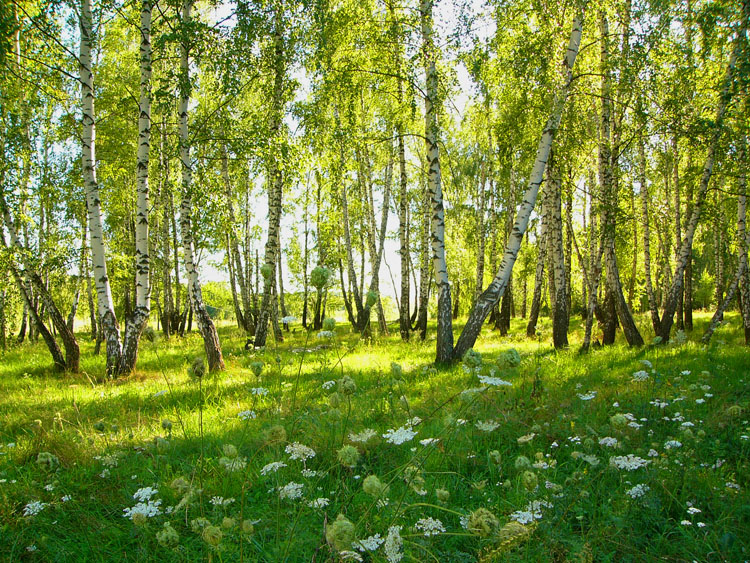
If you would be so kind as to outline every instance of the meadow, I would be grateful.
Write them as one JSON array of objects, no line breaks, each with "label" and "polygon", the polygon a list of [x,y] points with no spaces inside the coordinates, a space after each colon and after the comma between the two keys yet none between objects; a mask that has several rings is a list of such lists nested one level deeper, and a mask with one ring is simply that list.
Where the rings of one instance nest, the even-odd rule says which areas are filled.
[{"label": "meadow", "polygon": [[630,349],[623,342],[579,356],[580,324],[571,326],[571,350],[555,353],[547,320],[537,340],[526,339],[521,320],[514,321],[509,338],[487,330],[463,362],[442,370],[433,367],[435,339],[403,344],[397,333],[365,343],[343,325],[308,334],[295,324],[283,343],[247,352],[243,334],[229,326],[219,328],[228,369],[208,374],[201,358],[201,337],[143,340],[136,374],[115,381],[104,378],[104,356],[93,356],[91,342],[83,344],[81,375],[54,374],[42,344],[17,346],[3,355],[0,365],[0,559],[7,561],[432,561],[742,561],[750,559],[750,393],[750,355],[742,343],[741,320],[729,313],[708,347],[697,342],[709,317],[697,315],[695,332],[670,344]]}]

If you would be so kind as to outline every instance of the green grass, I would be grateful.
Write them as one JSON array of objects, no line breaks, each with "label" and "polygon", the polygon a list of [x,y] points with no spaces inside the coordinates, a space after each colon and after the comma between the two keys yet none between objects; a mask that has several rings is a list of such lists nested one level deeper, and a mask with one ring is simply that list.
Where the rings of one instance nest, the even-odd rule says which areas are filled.
[{"label": "green grass", "polygon": [[[342,513],[352,524],[358,541],[400,525],[405,561],[531,561],[750,560],[750,470],[749,409],[750,355],[743,345],[738,316],[729,314],[708,348],[696,343],[709,317],[699,316],[688,343],[632,350],[621,343],[580,357],[574,350],[583,333],[577,320],[571,330],[572,351],[556,352],[551,348],[549,322],[543,322],[540,340],[526,340],[523,321],[516,320],[507,339],[486,329],[478,343],[484,376],[492,369],[514,385],[464,393],[481,386],[477,376],[460,365],[434,370],[434,340],[404,344],[395,334],[366,344],[341,326],[331,342],[299,331],[263,352],[244,352],[244,337],[230,326],[219,329],[228,370],[196,380],[187,369],[203,349],[198,336],[142,343],[137,375],[111,382],[104,377],[104,360],[82,336],[82,375],[55,375],[42,344],[16,347],[4,354],[0,366],[0,559],[54,561],[306,561],[338,558],[326,541],[326,525]],[[484,538],[463,527],[462,520],[481,507],[493,512],[500,527],[537,499],[550,504],[514,541],[503,543],[495,528]],[[158,489],[161,514],[141,522],[123,516],[123,510],[137,504],[132,495],[143,486]],[[417,416],[416,437],[400,446],[388,443],[381,435]],[[649,460],[649,465],[631,472],[610,467],[609,458],[629,454]],[[389,487],[385,503],[362,491],[363,479],[374,474]],[[427,538],[413,526],[427,516],[440,520],[447,531]],[[493,365],[500,354],[513,347],[522,355],[519,367],[501,370]],[[295,441],[310,447],[316,455],[305,462],[290,459],[284,448]],[[340,464],[337,451],[353,444],[360,454],[354,469]],[[349,376],[357,389],[349,396],[322,385]],[[156,537],[168,521],[179,536],[175,545],[162,546]],[[303,484],[301,499],[280,499],[279,489],[291,482]],[[619,427],[609,419],[617,413],[630,413],[641,428]],[[195,531],[199,517],[222,530],[222,539]],[[378,434],[368,442],[352,444],[348,434],[370,428]],[[646,368],[640,361],[651,361],[654,371],[646,382],[632,382],[632,373]],[[640,483],[649,487],[644,497],[632,500],[625,492]],[[362,556],[365,561],[387,561],[383,546]],[[31,501],[47,503],[37,515],[23,516]],[[476,421],[496,421],[499,427],[488,433],[476,428]],[[265,464],[282,461],[287,467],[261,475]],[[180,476],[190,485],[189,494],[170,486]],[[39,464],[40,452],[52,453],[59,463]],[[617,438],[616,449],[598,444],[602,437]],[[224,445],[236,446],[239,458],[227,458]],[[266,364],[259,378],[250,367],[257,360]],[[213,497],[235,500],[223,507],[210,503]],[[243,420],[238,414],[252,409],[258,418]],[[308,506],[317,498],[329,499],[325,507]],[[281,442],[272,439],[279,427],[287,434]],[[438,488],[449,492],[448,500],[436,498]],[[401,365],[402,374],[392,374],[391,362]],[[538,466],[525,470],[522,455]],[[267,388],[268,395],[254,395],[252,388]],[[679,440],[681,447],[666,449],[669,440]],[[241,522],[253,523],[252,531],[242,530]],[[532,440],[519,444],[518,438],[532,434]],[[596,391],[592,401],[578,397]],[[653,399],[669,403],[663,409]],[[234,462],[241,470],[226,470]]]}]

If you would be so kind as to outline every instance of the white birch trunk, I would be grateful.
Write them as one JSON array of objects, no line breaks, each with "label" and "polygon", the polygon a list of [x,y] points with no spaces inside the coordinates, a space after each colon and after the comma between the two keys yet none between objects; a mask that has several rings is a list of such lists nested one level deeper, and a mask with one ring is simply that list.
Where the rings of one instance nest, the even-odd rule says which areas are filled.
[{"label": "white birch trunk", "polygon": [[420,5],[421,27],[426,80],[424,101],[425,105],[425,130],[426,154],[428,165],[428,189],[431,195],[432,216],[431,221],[431,252],[438,294],[436,360],[437,364],[451,361],[453,350],[452,312],[451,301],[451,287],[447,269],[445,250],[445,236],[444,211],[441,172],[438,147],[439,127],[437,118],[438,104],[438,79],[436,67],[437,52],[434,44],[432,8],[434,0],[422,0]]},{"label": "white birch trunk", "polygon": [[555,97],[551,113],[545,125],[540,138],[534,163],[523,200],[517,214],[513,228],[507,242],[499,270],[490,285],[481,295],[472,310],[454,350],[453,358],[461,358],[465,352],[473,346],[486,317],[502,296],[506,288],[523,239],[544,173],[551,146],[560,123],[563,110],[573,82],[573,69],[580,45],[585,5],[581,4],[574,21],[568,45],[562,64],[563,83]]},{"label": "white birch trunk", "polygon": [[140,51],[140,86],[138,126],[139,128],[136,173],[137,196],[136,201],[135,236],[136,301],[133,313],[126,321],[122,352],[117,370],[117,374],[128,374],[134,370],[137,361],[139,340],[148,322],[151,303],[149,237],[149,167],[151,124],[151,67],[152,61],[151,30],[152,0],[142,0],[140,27],[141,36]]},{"label": "white birch trunk", "polygon": [[93,72],[91,67],[92,21],[91,0],[81,0],[80,25],[81,38],[80,43],[80,70],[82,117],[82,158],[83,178],[87,204],[91,244],[93,274],[97,296],[97,307],[106,345],[106,356],[107,374],[115,375],[121,354],[120,333],[114,307],[108,275],[103,234],[101,204],[96,174],[95,143],[95,125]]},{"label": "white birch trunk", "polygon": [[[283,188],[282,164],[280,160],[281,156],[279,151],[275,151],[271,158],[272,162],[269,167],[269,178],[268,201],[269,214],[268,233],[264,256],[264,269],[269,275],[264,277],[264,284],[263,295],[256,328],[254,343],[255,348],[265,346],[268,332],[268,324],[273,312],[272,298],[276,284],[276,272],[277,254],[279,250],[279,234]],[[273,144],[280,142],[283,112],[283,91],[286,68],[284,57],[284,45],[282,23],[282,7],[276,7],[273,41],[274,47],[274,82],[269,132]]]}]

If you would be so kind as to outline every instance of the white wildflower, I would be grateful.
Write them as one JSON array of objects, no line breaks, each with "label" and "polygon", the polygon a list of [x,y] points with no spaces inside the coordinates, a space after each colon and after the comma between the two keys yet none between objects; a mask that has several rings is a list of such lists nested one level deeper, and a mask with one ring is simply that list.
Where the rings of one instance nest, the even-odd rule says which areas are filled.
[{"label": "white wildflower", "polygon": [[578,393],[577,395],[579,399],[585,401],[589,401],[595,398],[598,392],[594,391],[589,391],[588,393],[584,394]]},{"label": "white wildflower", "polygon": [[631,471],[644,467],[651,463],[650,461],[631,454],[626,455],[628,456],[615,456],[610,458],[610,465],[614,466],[619,469]]},{"label": "white wildflower", "polygon": [[332,388],[336,385],[336,381],[334,380],[331,380],[327,381],[322,384],[322,388],[325,390],[329,390]]},{"label": "white wildflower", "polygon": [[446,530],[443,524],[440,520],[429,517],[427,518],[422,518],[415,523],[415,528],[423,533],[427,537],[444,533]]},{"label": "white wildflower", "polygon": [[382,435],[388,443],[399,445],[412,440],[418,433],[409,426],[404,426],[394,430],[390,428],[386,433]]},{"label": "white wildflower", "polygon": [[239,413],[238,416],[241,420],[244,420],[255,419],[257,415],[254,411],[250,410],[244,410]]},{"label": "white wildflower", "polygon": [[133,495],[133,498],[138,501],[143,502],[150,500],[154,495],[158,494],[158,490],[151,487],[146,487],[138,489]]},{"label": "white wildflower", "polygon": [[123,517],[129,518],[133,519],[135,515],[139,514],[149,518],[161,514],[160,506],[162,501],[160,500],[149,500],[146,502],[139,502],[134,507],[123,509]]},{"label": "white wildflower", "polygon": [[353,547],[357,549],[362,552],[371,551],[376,551],[385,541],[380,534],[376,534],[367,538],[353,543]]},{"label": "white wildflower", "polygon": [[287,467],[286,463],[279,461],[275,462],[272,462],[266,465],[260,470],[260,474],[265,476],[270,473],[274,473],[278,471],[278,470],[282,468]]},{"label": "white wildflower", "polygon": [[649,485],[643,484],[639,484],[626,491],[624,493],[634,499],[639,498],[645,495],[650,489]]},{"label": "white wildflower", "polygon": [[388,534],[386,538],[384,547],[386,558],[389,563],[399,563],[403,558],[403,554],[401,550],[403,546],[403,540],[400,534],[401,526],[391,526],[388,531]]},{"label": "white wildflower", "polygon": [[476,421],[475,424],[476,428],[484,432],[492,432],[500,426],[499,422],[492,420],[486,421]]},{"label": "white wildflower", "polygon": [[632,381],[635,382],[642,382],[646,381],[650,379],[649,375],[646,371],[642,370],[635,372],[632,375]]},{"label": "white wildflower", "polygon": [[302,495],[303,484],[295,483],[296,482],[291,482],[279,488],[279,497],[282,499],[288,499],[292,500],[300,498]]},{"label": "white wildflower", "polygon": [[34,516],[40,513],[49,503],[45,503],[38,501],[32,501],[25,505],[23,512],[23,516]]},{"label": "white wildflower", "polygon": [[353,442],[360,443],[364,443],[368,441],[377,435],[376,431],[368,428],[364,430],[357,434],[351,433],[349,435],[349,440]]},{"label": "white wildflower", "polygon": [[268,395],[269,391],[267,388],[261,387],[257,387],[255,388],[251,388],[250,392],[254,395],[259,396],[264,396]]},{"label": "white wildflower", "polygon": [[618,443],[617,439],[613,437],[604,437],[599,440],[599,445],[607,447],[617,447]]},{"label": "white wildflower", "polygon": [[496,386],[498,387],[503,386],[512,386],[512,383],[497,377],[479,375],[478,377],[480,382],[485,385]]},{"label": "white wildflower", "polygon": [[330,502],[328,498],[321,497],[311,501],[308,503],[308,507],[320,509],[318,508],[323,508],[329,505],[329,501]]},{"label": "white wildflower", "polygon": [[286,446],[285,451],[289,455],[290,459],[294,460],[298,460],[305,461],[310,458],[315,457],[316,453],[313,449],[298,442],[295,442]]},{"label": "white wildflower", "polygon": [[666,442],[665,442],[664,446],[666,450],[667,449],[680,448],[682,445],[682,443],[676,440],[670,440]]},{"label": "white wildflower", "polygon": [[520,445],[530,442],[536,435],[536,433],[529,433],[531,434],[524,435],[518,438],[517,439],[517,443]]},{"label": "white wildflower", "polygon": [[438,438],[425,438],[427,439],[419,440],[421,441],[419,443],[423,446],[427,446],[438,443],[441,440]]}]

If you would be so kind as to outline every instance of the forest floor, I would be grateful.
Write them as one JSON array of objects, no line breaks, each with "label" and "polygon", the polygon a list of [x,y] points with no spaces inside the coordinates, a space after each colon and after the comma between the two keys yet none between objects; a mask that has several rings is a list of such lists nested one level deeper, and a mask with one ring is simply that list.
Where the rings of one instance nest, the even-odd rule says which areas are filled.
[{"label": "forest floor", "polygon": [[515,320],[509,338],[485,329],[472,356],[451,368],[433,369],[434,340],[403,344],[396,331],[369,344],[339,325],[331,338],[297,330],[265,351],[245,352],[243,334],[229,326],[220,329],[227,371],[198,377],[189,375],[194,358],[203,352],[199,335],[142,343],[137,375],[110,382],[104,376],[104,360],[82,333],[82,375],[55,375],[43,345],[14,347],[0,359],[0,560],[81,561],[324,561],[329,560],[469,562],[474,561],[743,561],[750,558],[750,355],[743,344],[738,315],[728,314],[709,347],[697,343],[709,316],[697,315],[696,328],[686,342],[632,349],[621,343],[580,357],[576,351],[582,330],[577,320],[571,331],[572,350],[557,353],[551,348],[549,324],[543,321],[540,340],[526,339],[523,321]]}]

